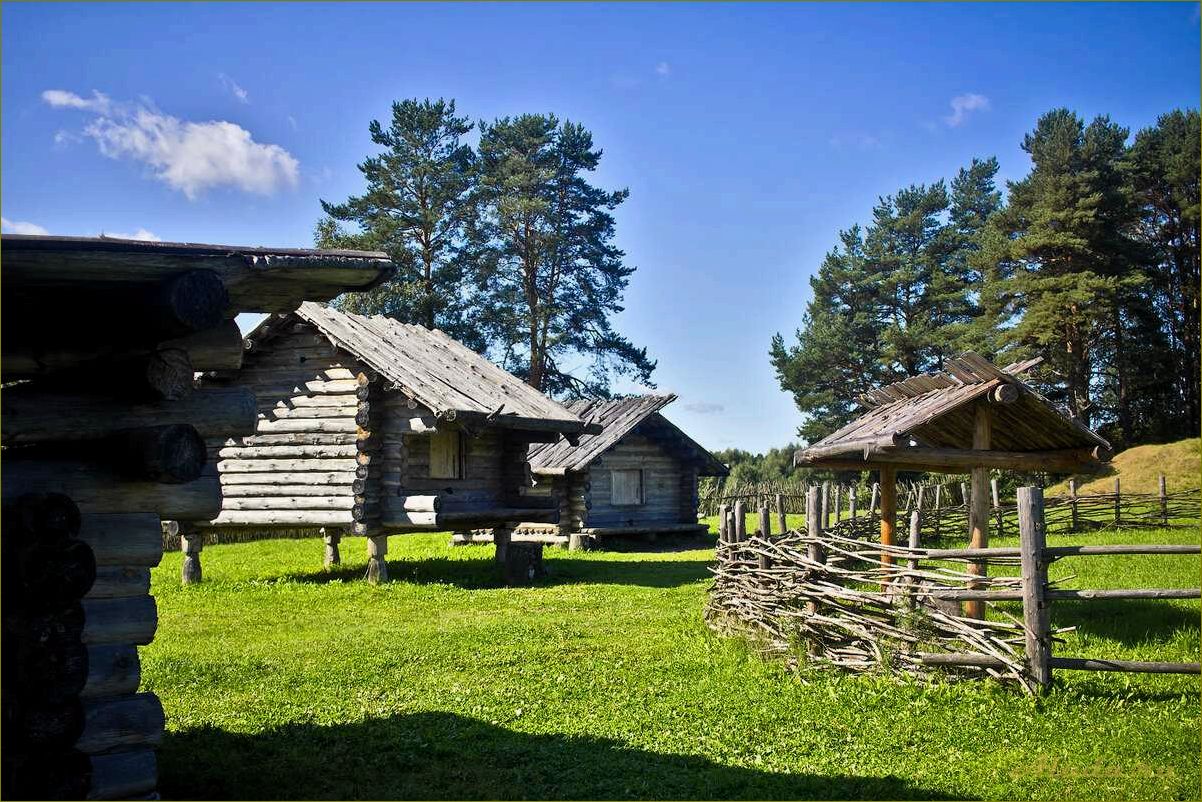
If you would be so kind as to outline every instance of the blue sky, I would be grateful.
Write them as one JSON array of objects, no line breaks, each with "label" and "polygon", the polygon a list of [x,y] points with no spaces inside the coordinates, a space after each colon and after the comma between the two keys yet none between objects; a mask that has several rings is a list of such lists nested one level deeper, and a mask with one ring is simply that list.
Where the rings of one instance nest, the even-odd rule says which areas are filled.
[{"label": "blue sky", "polygon": [[449,96],[473,119],[546,111],[587,124],[605,153],[596,181],[632,191],[618,215],[618,241],[637,268],[617,326],[659,360],[656,382],[681,397],[667,414],[707,446],[760,450],[792,440],[800,416],[777,384],[766,355],[771,335],[796,328],[809,295],[808,279],[843,227],[868,218],[874,199],[908,184],[949,176],[975,156],[998,156],[1004,178],[1019,178],[1029,165],[1018,144],[1040,113],[1063,104],[1088,117],[1102,112],[1137,131],[1171,108],[1199,105],[1199,4],[529,4],[3,4],[0,192],[5,230],[149,236],[172,240],[289,246],[309,246],[321,199],[340,200],[362,188],[356,165],[369,151],[367,122],[387,115],[391,99]]}]

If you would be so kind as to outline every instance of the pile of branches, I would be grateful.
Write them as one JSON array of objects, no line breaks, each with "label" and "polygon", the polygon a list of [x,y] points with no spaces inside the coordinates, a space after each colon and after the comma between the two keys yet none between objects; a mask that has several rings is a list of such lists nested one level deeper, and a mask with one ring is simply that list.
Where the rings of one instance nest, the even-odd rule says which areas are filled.
[{"label": "pile of branches", "polygon": [[[923,550],[882,546],[867,539],[873,526],[865,519],[845,521],[814,538],[798,531],[767,538],[756,535],[740,542],[719,544],[716,577],[705,611],[708,624],[720,633],[744,635],[792,665],[807,664],[856,672],[895,673],[928,678],[935,674],[970,677],[992,676],[1033,691],[1023,654],[1024,632],[1021,620],[990,603],[986,621],[962,616],[957,603],[941,598],[968,589],[1018,588],[1019,577],[983,578],[967,573],[967,560],[943,560],[937,565],[920,566]],[[925,663],[922,656],[942,654],[979,655],[1000,660],[1001,667],[974,666],[938,667]],[[1018,559],[994,558],[989,562],[1016,564]],[[891,564],[882,561],[882,550],[894,557]]]}]

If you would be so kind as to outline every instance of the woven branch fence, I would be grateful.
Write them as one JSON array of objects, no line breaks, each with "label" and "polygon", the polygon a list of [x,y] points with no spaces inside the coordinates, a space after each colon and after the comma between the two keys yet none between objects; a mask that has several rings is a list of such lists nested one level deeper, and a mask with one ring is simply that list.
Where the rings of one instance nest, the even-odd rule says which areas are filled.
[{"label": "woven branch fence", "polygon": [[[1110,660],[1052,656],[1057,631],[1049,625],[1048,604],[1053,600],[1086,601],[1093,599],[1198,599],[1200,589],[1158,588],[1071,590],[1060,588],[1049,580],[1048,565],[1059,558],[1126,554],[1198,555],[1199,545],[1114,545],[1046,546],[1047,520],[1041,488],[1019,489],[1019,547],[922,548],[917,509],[912,513],[908,547],[881,544],[873,516],[858,517],[824,526],[820,488],[809,490],[806,529],[772,537],[769,509],[760,508],[761,530],[749,536],[737,509],[722,511],[715,578],[705,610],[706,621],[719,632],[744,635],[794,665],[804,663],[856,672],[900,673],[924,677],[938,672],[955,676],[991,676],[1033,692],[1049,688],[1053,669],[1199,674],[1199,664]],[[961,614],[961,600],[981,606],[973,615]],[[1021,618],[999,603],[1021,602]],[[992,576],[991,566],[1011,566],[1002,576]]]},{"label": "woven branch fence", "polygon": [[[1046,526],[1051,534],[1112,528],[1195,527],[1202,512],[1202,491],[1195,489],[1163,494],[1122,492],[1116,481],[1115,493],[1054,496],[1045,499]],[[909,520],[911,510],[918,509],[924,542],[946,536],[965,536],[968,531],[968,483],[902,485],[898,483],[898,520]],[[782,508],[788,514],[805,514],[808,485],[780,482],[736,485],[701,498],[699,512],[703,516],[717,516],[720,506],[743,501],[745,510],[752,512],[763,505],[774,511]],[[849,515],[853,496],[858,516],[876,516],[879,512],[873,505],[878,496],[872,486],[827,484],[822,485],[832,521],[838,522]],[[995,485],[991,507],[991,535],[997,537],[1018,535],[1018,501],[998,498]]]},{"label": "woven branch fence", "polygon": [[[1021,620],[989,603],[989,620],[968,619],[959,615],[958,604],[937,597],[941,591],[950,595],[973,588],[1017,588],[1019,577],[983,578],[967,573],[968,560],[948,560],[942,565],[918,568],[919,553],[898,546],[886,549],[896,560],[895,564],[882,563],[882,546],[869,540],[873,527],[868,517],[846,520],[814,537],[794,530],[778,537],[751,536],[747,540],[719,544],[714,583],[705,609],[706,622],[722,633],[747,635],[768,654],[782,658],[792,666],[808,663],[856,672],[897,673],[925,677],[938,672],[977,677],[990,676],[1032,689],[1021,647],[1025,637]],[[923,662],[922,654],[976,654],[999,661],[1000,666],[959,666],[941,670]],[[1017,558],[993,558],[989,563],[1015,565]]]}]

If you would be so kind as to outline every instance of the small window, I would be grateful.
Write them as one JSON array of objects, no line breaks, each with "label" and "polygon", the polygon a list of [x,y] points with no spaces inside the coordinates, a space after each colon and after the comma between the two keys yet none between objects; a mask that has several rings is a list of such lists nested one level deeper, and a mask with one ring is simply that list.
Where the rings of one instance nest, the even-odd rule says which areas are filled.
[{"label": "small window", "polygon": [[640,505],[644,503],[643,486],[643,471],[639,469],[623,469],[611,471],[612,480],[611,495],[611,502],[616,505]]},{"label": "small window", "polygon": [[464,474],[464,458],[462,440],[459,431],[435,431],[430,438],[429,477],[443,479],[462,479]]}]

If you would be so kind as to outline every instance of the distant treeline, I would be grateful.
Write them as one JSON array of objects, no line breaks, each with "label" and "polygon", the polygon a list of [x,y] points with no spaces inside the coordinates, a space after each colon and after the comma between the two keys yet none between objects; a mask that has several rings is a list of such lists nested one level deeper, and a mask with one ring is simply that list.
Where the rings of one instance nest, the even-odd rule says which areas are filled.
[{"label": "distant treeline", "polygon": [[857,396],[870,388],[941,368],[946,358],[970,349],[1001,364],[1039,354],[1046,361],[1028,377],[1036,387],[1120,447],[1197,435],[1199,423],[1199,185],[1201,140],[1198,110],[1171,111],[1137,134],[1101,115],[1088,123],[1067,108],[1043,114],[1021,144],[1033,163],[1027,176],[998,189],[996,158],[974,160],[949,182],[910,186],[878,200],[869,224],[845,229],[811,281],[813,296],[792,342],[776,334],[769,350],[782,387],[793,394],[806,419],[798,434],[812,443],[847,422],[855,413]]}]

